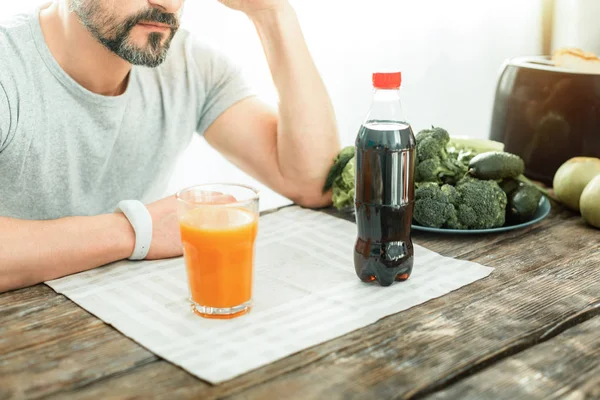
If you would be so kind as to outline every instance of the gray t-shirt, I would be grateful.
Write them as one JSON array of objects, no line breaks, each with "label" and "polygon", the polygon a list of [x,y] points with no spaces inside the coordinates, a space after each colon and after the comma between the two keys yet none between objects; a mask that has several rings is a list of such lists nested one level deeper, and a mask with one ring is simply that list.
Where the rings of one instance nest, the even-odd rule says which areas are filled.
[{"label": "gray t-shirt", "polygon": [[149,203],[163,196],[179,156],[191,141],[194,132],[202,134],[220,114],[235,103],[253,94],[242,78],[239,70],[221,53],[196,41],[189,33],[181,29],[174,38],[166,61],[157,68],[133,67],[126,92],[116,97],[102,96],[89,91],[77,83],[61,69],[46,45],[39,22],[38,11],[32,14],[16,16],[0,25],[0,215],[24,219],[49,219],[77,215],[95,215],[112,211],[121,199],[137,199]]}]

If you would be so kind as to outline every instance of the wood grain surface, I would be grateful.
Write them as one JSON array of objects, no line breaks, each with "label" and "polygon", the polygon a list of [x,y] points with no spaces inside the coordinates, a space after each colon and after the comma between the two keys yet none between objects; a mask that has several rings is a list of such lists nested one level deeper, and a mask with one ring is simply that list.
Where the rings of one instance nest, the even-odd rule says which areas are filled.
[{"label": "wood grain surface", "polygon": [[564,399],[600,398],[600,322],[600,318],[594,318],[563,332],[554,338],[506,359],[489,368],[481,373],[470,377],[443,391],[436,393],[432,398],[438,400],[459,398],[464,399],[491,399],[500,397],[517,399],[524,398]]},{"label": "wood grain surface", "polygon": [[212,386],[159,358],[44,285],[0,294],[0,398],[163,398],[304,399],[441,398],[547,398],[562,393],[575,399],[596,398],[600,395],[599,335],[594,336],[600,324],[600,231],[587,227],[577,216],[554,205],[552,214],[539,224],[522,230],[479,236],[449,236],[415,232],[414,242],[445,255],[474,261],[497,268],[490,277],[341,337],[306,350],[220,385]]}]

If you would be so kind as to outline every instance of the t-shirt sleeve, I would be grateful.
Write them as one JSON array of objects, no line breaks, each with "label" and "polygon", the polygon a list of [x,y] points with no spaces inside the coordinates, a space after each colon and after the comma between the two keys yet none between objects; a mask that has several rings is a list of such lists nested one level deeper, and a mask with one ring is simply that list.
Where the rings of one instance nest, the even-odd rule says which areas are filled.
[{"label": "t-shirt sleeve", "polygon": [[204,100],[199,102],[197,132],[202,135],[210,125],[225,111],[236,103],[244,99],[256,95],[254,91],[244,78],[242,69],[223,53],[208,46],[192,46],[193,55],[197,69],[198,79],[201,84],[201,96]]},{"label": "t-shirt sleeve", "polygon": [[11,127],[11,113],[8,100],[8,96],[0,81],[0,153],[5,149],[9,141],[9,134]]}]

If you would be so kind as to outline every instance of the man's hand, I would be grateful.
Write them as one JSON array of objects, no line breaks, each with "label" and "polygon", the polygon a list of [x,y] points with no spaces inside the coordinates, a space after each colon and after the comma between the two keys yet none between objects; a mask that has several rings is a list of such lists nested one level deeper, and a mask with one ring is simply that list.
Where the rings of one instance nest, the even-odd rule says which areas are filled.
[{"label": "man's hand", "polygon": [[177,197],[173,195],[155,202],[147,206],[152,218],[153,228],[152,240],[149,251],[146,259],[150,260],[177,257],[182,255],[182,244],[181,244],[179,223],[177,213]]},{"label": "man's hand", "polygon": [[[149,252],[146,259],[150,260],[177,257],[183,255],[180,232],[180,228],[177,210],[178,206],[178,201],[175,194],[148,205],[147,207],[151,215],[153,224],[153,234]],[[237,201],[234,197],[215,192],[207,192],[203,198],[196,197],[196,201],[200,201],[210,204],[225,204]],[[133,228],[130,235],[134,235]]]},{"label": "man's hand", "polygon": [[251,16],[264,11],[275,11],[289,4],[287,0],[219,0],[219,2],[232,9],[244,12],[246,15]]},{"label": "man's hand", "polygon": [[[101,266],[116,261],[125,259],[132,254],[135,243],[135,232],[123,213],[110,213],[96,216],[82,217],[68,217],[55,220],[41,221],[20,220],[0,216],[0,292],[32,285]],[[177,201],[174,195],[147,206],[153,220],[153,236],[148,259],[156,259],[180,256],[182,252],[177,214]]]}]

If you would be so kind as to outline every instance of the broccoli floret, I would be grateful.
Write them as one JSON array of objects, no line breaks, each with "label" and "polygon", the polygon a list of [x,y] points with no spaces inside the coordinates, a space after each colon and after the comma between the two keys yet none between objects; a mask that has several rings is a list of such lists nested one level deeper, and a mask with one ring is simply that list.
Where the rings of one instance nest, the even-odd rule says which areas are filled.
[{"label": "broccoli floret", "polygon": [[448,157],[446,162],[450,164],[452,169],[456,170],[458,176],[464,176],[468,172],[469,166],[469,162],[470,158],[468,159],[463,159],[459,153],[449,152]]},{"label": "broccoli floret", "polygon": [[455,208],[449,203],[445,203],[437,201],[434,199],[423,199],[415,201],[413,216],[414,220],[420,225],[428,227],[439,228],[443,226],[452,214],[455,214]]},{"label": "broccoli floret", "polygon": [[481,180],[466,178],[460,181],[456,186],[456,190],[460,196],[460,201],[457,211],[458,222],[470,229],[487,229],[502,226],[505,222],[505,213],[507,202],[507,197],[496,181],[490,180]]},{"label": "broccoli floret", "polygon": [[339,210],[347,209],[353,206],[355,193],[355,185],[354,179],[355,173],[355,159],[353,156],[347,163],[338,177],[334,181],[332,187],[332,197],[333,205]]},{"label": "broccoli floret", "polygon": [[450,168],[438,158],[431,158],[418,163],[415,169],[415,180],[418,182],[441,182],[442,178],[454,177],[457,175],[457,171]]},{"label": "broccoli floret", "polygon": [[418,139],[422,139],[430,137],[443,142],[447,145],[450,141],[450,137],[448,132],[444,129],[440,127],[434,127],[433,125],[431,129],[425,129],[419,132],[416,137]]},{"label": "broccoli floret", "polygon": [[355,155],[355,146],[347,146],[341,150],[335,158],[332,166],[328,174],[322,191],[325,193],[331,189],[336,178],[342,174],[343,170],[347,164]]},{"label": "broccoli floret", "polygon": [[458,224],[462,226],[464,229],[468,229],[473,228],[477,225],[478,215],[476,211],[470,206],[465,204],[459,204],[456,210]]},{"label": "broccoli floret", "polygon": [[455,187],[448,184],[446,184],[441,187],[441,191],[448,197],[449,202],[455,206],[457,207],[460,202],[460,196],[458,192]]},{"label": "broccoli floret", "polygon": [[455,155],[449,156],[448,152],[446,148],[450,140],[450,137],[447,131],[438,127],[420,131],[416,136],[416,162],[415,181],[421,182],[454,183],[467,172],[468,167],[465,163],[458,160]]},{"label": "broccoli floret", "polygon": [[446,147],[450,140],[450,137],[447,131],[441,128],[437,127],[430,130],[421,130],[416,136],[416,146],[417,162],[421,162],[425,160],[436,158],[443,160],[447,159],[448,155]]},{"label": "broccoli floret", "polygon": [[480,180],[467,176],[460,180],[456,187],[447,184],[440,186],[434,182],[427,182],[419,183],[415,192],[415,203],[413,217],[414,221],[420,225],[437,228],[444,227],[452,229],[485,229],[497,227],[504,225],[507,200],[506,194],[502,190],[496,181],[491,180],[487,181]]},{"label": "broccoli floret", "polygon": [[413,214],[413,219],[420,225],[430,227],[438,228],[442,227],[455,211],[447,196],[436,183],[426,183],[419,186],[415,192],[415,202]]},{"label": "broccoli floret", "polygon": [[439,141],[431,137],[429,137],[421,140],[417,140],[417,146],[416,148],[418,161],[421,162],[430,159],[437,158],[446,159],[448,156],[445,146],[444,142]]},{"label": "broccoli floret", "polygon": [[456,188],[457,188],[463,184],[470,182],[475,182],[480,180],[474,177],[469,174],[466,174],[455,184]]},{"label": "broccoli floret", "polygon": [[437,183],[429,182],[423,182],[416,185],[417,188],[415,192],[415,200],[430,198],[438,199],[443,198],[443,193],[441,193],[439,185]]},{"label": "broccoli floret", "polygon": [[445,226],[446,228],[455,229],[467,229],[467,226],[466,226],[460,222],[459,221],[458,216],[458,212],[455,206],[449,214],[448,220],[446,222]]}]

